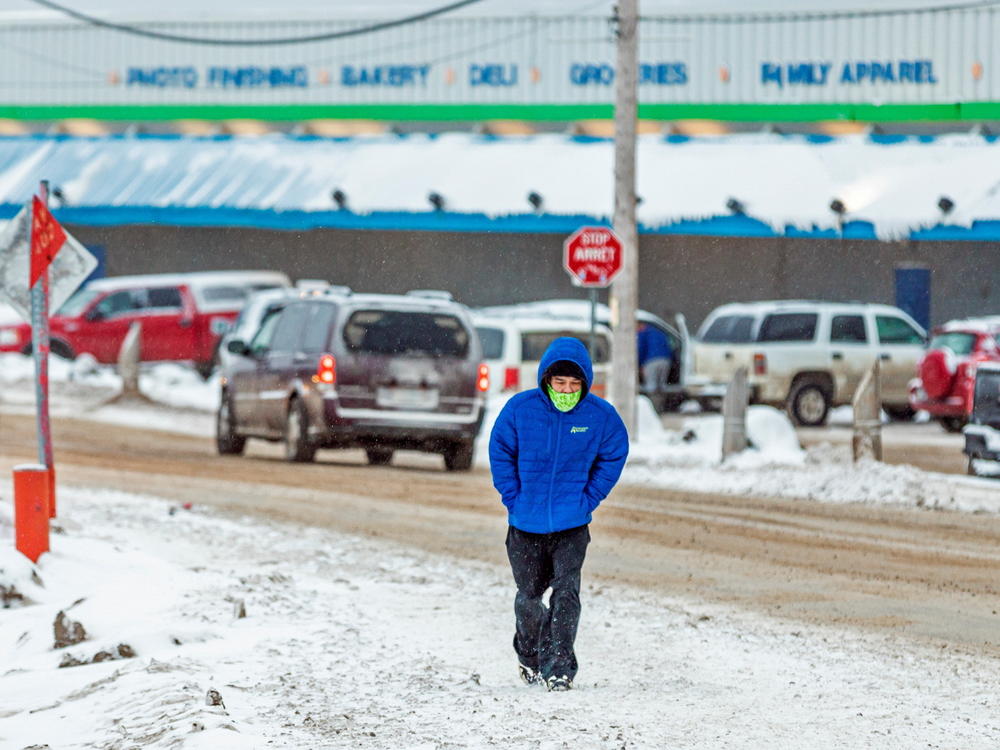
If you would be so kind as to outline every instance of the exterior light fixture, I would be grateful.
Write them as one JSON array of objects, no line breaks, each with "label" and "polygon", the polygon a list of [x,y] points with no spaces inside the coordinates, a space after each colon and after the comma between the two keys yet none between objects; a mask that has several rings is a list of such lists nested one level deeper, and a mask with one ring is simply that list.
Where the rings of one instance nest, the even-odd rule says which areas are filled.
[{"label": "exterior light fixture", "polygon": [[834,198],[829,205],[830,210],[842,218],[847,211],[845,204],[839,199]]},{"label": "exterior light fixture", "polygon": [[726,202],[726,208],[733,214],[738,215],[742,215],[746,213],[744,204],[740,201],[733,197],[730,197]]},{"label": "exterior light fixture", "polygon": [[543,197],[537,192],[533,191],[528,193],[527,200],[532,207],[536,212],[540,212],[542,210],[543,202]]},{"label": "exterior light fixture", "polygon": [[428,194],[427,198],[429,202],[433,207],[435,211],[443,211],[445,208],[445,199],[438,192],[432,192]]},{"label": "exterior light fixture", "polygon": [[947,196],[941,196],[936,204],[944,216],[948,214],[955,208],[955,202]]},{"label": "exterior light fixture", "polygon": [[339,210],[345,210],[347,207],[347,196],[342,190],[338,188],[331,193],[331,197]]}]

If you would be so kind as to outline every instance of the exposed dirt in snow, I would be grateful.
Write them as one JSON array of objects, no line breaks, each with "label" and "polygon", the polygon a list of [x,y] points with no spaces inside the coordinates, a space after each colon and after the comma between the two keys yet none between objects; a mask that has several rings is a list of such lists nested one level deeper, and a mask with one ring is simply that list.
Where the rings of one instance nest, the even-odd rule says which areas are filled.
[{"label": "exposed dirt in snow", "polygon": [[[804,622],[858,627],[992,655],[1000,655],[1000,517],[987,515],[742,497],[620,486],[596,514],[585,577],[637,586],[660,593],[692,596]],[[504,565],[503,534],[506,521],[486,471],[452,475],[441,470],[440,457],[401,454],[399,466],[380,468],[364,466],[362,453],[321,452],[318,465],[290,465],[279,460],[275,447],[251,443],[249,457],[224,459],[215,456],[210,440],[60,418],[54,429],[59,478],[77,486],[110,487],[153,494],[180,502],[191,502],[397,541],[414,548]],[[33,420],[0,413],[0,470],[34,457]]]}]

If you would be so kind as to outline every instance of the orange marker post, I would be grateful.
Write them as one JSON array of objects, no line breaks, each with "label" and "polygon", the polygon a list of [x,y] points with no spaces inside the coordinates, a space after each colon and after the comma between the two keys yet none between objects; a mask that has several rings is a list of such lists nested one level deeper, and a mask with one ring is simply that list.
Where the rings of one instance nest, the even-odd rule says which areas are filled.
[{"label": "orange marker post", "polygon": [[13,468],[15,504],[15,548],[35,563],[44,552],[49,551],[50,473],[45,466],[34,464],[25,464]]}]

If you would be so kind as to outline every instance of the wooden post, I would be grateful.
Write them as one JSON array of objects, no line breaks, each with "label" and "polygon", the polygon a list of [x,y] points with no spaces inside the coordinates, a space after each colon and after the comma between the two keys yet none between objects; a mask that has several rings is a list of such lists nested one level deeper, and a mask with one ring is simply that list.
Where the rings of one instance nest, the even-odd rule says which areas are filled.
[{"label": "wooden post", "polygon": [[852,400],[853,418],[852,455],[855,462],[865,458],[872,458],[877,461],[882,461],[880,370],[877,359],[861,380]]},{"label": "wooden post", "polygon": [[615,119],[614,130],[615,152],[614,181],[615,189],[614,212],[614,229],[622,244],[622,269],[611,288],[614,365],[611,375],[611,397],[630,435],[635,435],[637,424],[636,401],[637,379],[636,311],[638,303],[638,242],[636,216],[636,179],[638,0],[618,0],[614,20],[617,39],[617,60],[615,72]]},{"label": "wooden post", "polygon": [[722,410],[724,422],[722,452],[723,462],[730,456],[738,453],[746,449],[748,442],[746,428],[746,416],[749,399],[749,388],[747,380],[748,373],[746,368],[742,367],[736,370],[728,386],[724,397]]}]

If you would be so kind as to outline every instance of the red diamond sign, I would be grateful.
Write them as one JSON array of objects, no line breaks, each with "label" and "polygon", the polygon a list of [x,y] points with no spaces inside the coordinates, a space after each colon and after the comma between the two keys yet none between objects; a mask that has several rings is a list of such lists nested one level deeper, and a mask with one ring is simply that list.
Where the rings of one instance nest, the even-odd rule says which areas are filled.
[{"label": "red diamond sign", "polygon": [[564,266],[577,286],[590,287],[607,287],[621,270],[622,260],[622,245],[620,240],[609,227],[592,226],[579,228],[564,241]]}]

